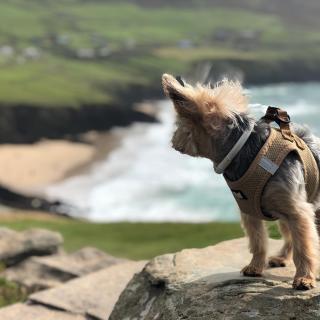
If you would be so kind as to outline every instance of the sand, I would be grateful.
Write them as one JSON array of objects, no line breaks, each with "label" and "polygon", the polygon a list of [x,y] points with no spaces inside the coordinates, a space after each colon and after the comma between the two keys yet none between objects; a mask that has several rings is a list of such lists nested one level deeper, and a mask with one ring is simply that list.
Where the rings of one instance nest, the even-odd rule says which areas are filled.
[{"label": "sand", "polygon": [[14,190],[26,193],[41,189],[46,186],[64,179],[68,177],[82,173],[90,168],[92,164],[107,157],[108,153],[118,144],[120,137],[111,133],[99,133],[91,132],[82,137],[83,143],[60,140],[45,140],[31,145],[19,144],[6,144],[0,145],[0,184]]}]

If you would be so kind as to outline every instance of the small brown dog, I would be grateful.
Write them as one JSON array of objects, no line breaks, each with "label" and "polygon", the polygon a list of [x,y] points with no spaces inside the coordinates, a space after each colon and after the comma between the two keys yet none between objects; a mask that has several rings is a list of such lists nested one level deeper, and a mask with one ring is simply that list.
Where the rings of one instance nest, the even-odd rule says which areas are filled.
[{"label": "small brown dog", "polygon": [[[270,133],[270,124],[262,121],[257,121],[248,114],[248,102],[239,83],[230,81],[223,81],[214,87],[198,85],[193,87],[165,73],[162,78],[164,92],[173,102],[177,115],[177,127],[172,139],[173,148],[182,153],[195,157],[204,157],[210,159],[215,166],[220,163],[243,134],[249,128],[253,128],[246,143],[223,173],[230,180],[237,180],[244,174],[267,139]],[[319,207],[318,202],[309,203],[306,192],[303,166],[295,154],[289,154],[275,173],[270,179],[264,189],[261,200],[261,208],[279,220],[279,227],[284,239],[284,244],[278,256],[268,258],[269,267],[283,267],[292,256],[296,267],[296,273],[292,287],[302,290],[313,288],[316,284],[316,275],[318,271],[319,239],[315,221],[316,213]],[[247,276],[261,276],[267,260],[267,233],[263,220],[255,218],[246,214],[241,214],[243,225],[249,238],[250,248],[253,258],[249,265],[243,268],[242,273]],[[306,128],[293,124],[292,131],[307,144],[315,158],[318,168],[320,163],[320,144],[319,139],[312,135]],[[319,189],[316,196],[319,200]]]}]

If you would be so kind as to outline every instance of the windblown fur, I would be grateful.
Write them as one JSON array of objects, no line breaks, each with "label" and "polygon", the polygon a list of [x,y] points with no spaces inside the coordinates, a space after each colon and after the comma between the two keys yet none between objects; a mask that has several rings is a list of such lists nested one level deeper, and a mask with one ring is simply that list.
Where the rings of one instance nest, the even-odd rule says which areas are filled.
[{"label": "windblown fur", "polygon": [[[262,121],[257,121],[249,114],[248,101],[244,94],[240,83],[224,80],[213,87],[198,85],[194,87],[187,85],[183,86],[172,76],[164,74],[162,78],[164,92],[172,101],[177,113],[176,130],[173,135],[172,146],[179,152],[195,157],[206,157],[216,164],[222,160],[243,133],[254,123],[254,129],[245,145],[225,171],[227,178],[231,180],[237,180],[244,174],[268,137],[270,132],[270,125]],[[308,203],[305,186],[303,168],[300,162],[295,154],[289,154],[273,177],[268,181],[262,196],[262,209],[279,219],[279,227],[284,239],[284,245],[278,255],[267,260],[270,267],[278,267],[285,266],[287,262],[292,256],[296,267],[296,274],[294,278],[293,287],[297,289],[309,289],[315,286],[318,269],[319,251],[319,236],[317,230],[317,212],[320,216],[319,192],[316,203]],[[267,244],[267,232],[263,221],[241,213],[242,223],[249,238],[250,249],[253,255],[252,262],[241,271],[247,276],[260,276],[266,264]],[[295,123],[292,127],[294,132],[308,144],[320,168],[320,140],[306,128]]]}]

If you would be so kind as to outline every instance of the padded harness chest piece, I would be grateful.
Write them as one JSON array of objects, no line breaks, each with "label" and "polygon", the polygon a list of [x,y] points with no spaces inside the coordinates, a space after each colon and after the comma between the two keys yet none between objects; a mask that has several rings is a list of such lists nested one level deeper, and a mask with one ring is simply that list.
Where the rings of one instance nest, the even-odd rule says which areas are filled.
[{"label": "padded harness chest piece", "polygon": [[314,202],[319,186],[319,170],[317,164],[313,155],[306,143],[291,131],[290,124],[290,118],[286,111],[278,108],[269,107],[265,115],[262,119],[269,123],[275,122],[279,125],[279,129],[271,128],[269,137],[248,169],[242,177],[235,181],[231,181],[224,177],[235,198],[241,211],[254,217],[266,220],[277,220],[272,215],[266,212],[262,212],[261,205],[261,200],[264,189],[269,179],[275,174],[282,163],[289,153],[294,152],[296,153],[303,166],[308,202]]}]

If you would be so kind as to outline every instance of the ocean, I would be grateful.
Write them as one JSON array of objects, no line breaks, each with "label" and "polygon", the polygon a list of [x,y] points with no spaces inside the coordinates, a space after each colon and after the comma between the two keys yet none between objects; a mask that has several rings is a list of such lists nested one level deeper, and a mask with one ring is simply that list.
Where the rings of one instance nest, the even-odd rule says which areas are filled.
[{"label": "ocean", "polygon": [[[118,128],[113,130],[126,132],[121,144],[102,161],[93,166],[89,172],[50,186],[45,189],[45,195],[51,199],[59,199],[76,207],[75,215],[94,221],[143,221],[160,222],[164,221],[181,222],[234,221],[239,220],[239,214],[234,201],[222,177],[214,173],[212,164],[209,160],[189,157],[178,153],[170,147],[170,141],[174,127],[174,111],[169,101],[158,101],[154,103],[159,111],[159,124],[146,124],[138,123],[131,126],[129,130]],[[308,125],[315,133],[319,133],[320,127],[320,110],[319,106],[320,96],[320,83],[307,83],[305,84],[279,84],[256,87],[252,87],[247,90],[251,102],[250,107],[256,117],[261,117],[268,105],[279,106],[287,109],[293,121]]]}]

